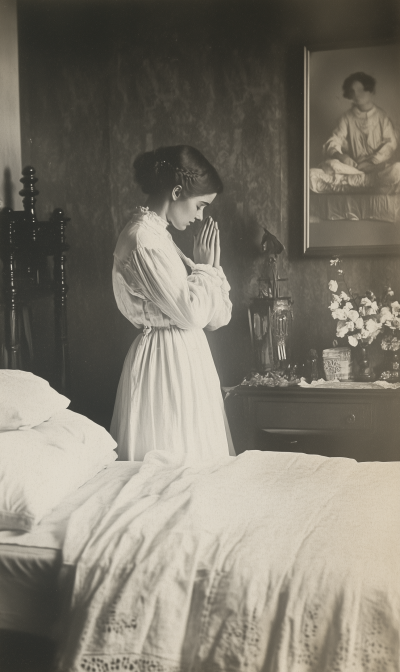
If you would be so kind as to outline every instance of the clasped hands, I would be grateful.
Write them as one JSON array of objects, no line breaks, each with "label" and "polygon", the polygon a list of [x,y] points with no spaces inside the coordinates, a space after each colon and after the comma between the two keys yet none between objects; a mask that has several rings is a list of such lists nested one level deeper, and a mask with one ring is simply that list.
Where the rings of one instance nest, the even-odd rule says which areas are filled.
[{"label": "clasped hands", "polygon": [[194,262],[197,264],[209,264],[216,268],[220,268],[220,241],[218,224],[211,217],[207,217],[200,227],[198,232],[194,237],[194,246],[193,250]]}]

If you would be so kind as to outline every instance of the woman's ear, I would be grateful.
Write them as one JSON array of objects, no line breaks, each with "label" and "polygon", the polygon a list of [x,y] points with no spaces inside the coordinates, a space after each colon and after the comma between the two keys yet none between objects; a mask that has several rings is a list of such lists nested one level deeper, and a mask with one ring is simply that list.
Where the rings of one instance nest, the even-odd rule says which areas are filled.
[{"label": "woman's ear", "polygon": [[177,201],[182,194],[182,186],[180,185],[176,185],[172,191],[172,197],[173,201]]}]

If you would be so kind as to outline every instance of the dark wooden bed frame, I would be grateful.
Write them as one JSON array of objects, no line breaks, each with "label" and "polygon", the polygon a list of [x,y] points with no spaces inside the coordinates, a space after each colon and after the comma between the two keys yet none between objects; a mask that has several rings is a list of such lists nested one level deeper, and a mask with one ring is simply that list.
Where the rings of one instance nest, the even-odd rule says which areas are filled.
[{"label": "dark wooden bed frame", "polygon": [[[54,381],[51,383],[63,394],[69,395],[70,387],[70,375],[67,328],[67,305],[66,258],[65,253],[69,248],[66,242],[65,228],[69,220],[61,209],[55,209],[48,221],[38,221],[35,210],[36,197],[39,193],[35,186],[37,181],[34,168],[30,166],[23,169],[21,181],[24,187],[19,193],[23,198],[24,211],[15,211],[10,208],[4,208],[0,213],[0,256],[3,266],[3,283],[4,331],[6,362],[6,368],[15,369],[29,369],[24,362],[21,345],[21,334],[22,306],[29,306],[30,311],[34,309],[35,298],[52,294],[54,305],[55,353]],[[48,257],[53,257],[53,273],[49,271]]]}]

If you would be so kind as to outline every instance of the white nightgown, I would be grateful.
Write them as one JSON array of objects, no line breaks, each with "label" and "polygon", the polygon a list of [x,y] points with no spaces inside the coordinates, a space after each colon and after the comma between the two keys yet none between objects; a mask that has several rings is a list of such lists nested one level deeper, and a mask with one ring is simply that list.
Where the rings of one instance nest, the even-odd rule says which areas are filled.
[{"label": "white nightgown", "polygon": [[[120,460],[143,460],[146,453],[152,450],[164,450],[174,454],[181,461],[188,460],[205,462],[234,453],[224,409],[219,380],[203,328],[214,330],[228,323],[230,319],[232,306],[229,297],[229,285],[222,270],[207,264],[195,264],[178,249],[167,229],[167,221],[142,206],[120,235],[114,252],[113,287],[118,308],[127,319],[143,331],[134,341],[126,357],[118,388],[110,432],[119,445],[117,451]],[[193,271],[188,276],[185,264]]]}]

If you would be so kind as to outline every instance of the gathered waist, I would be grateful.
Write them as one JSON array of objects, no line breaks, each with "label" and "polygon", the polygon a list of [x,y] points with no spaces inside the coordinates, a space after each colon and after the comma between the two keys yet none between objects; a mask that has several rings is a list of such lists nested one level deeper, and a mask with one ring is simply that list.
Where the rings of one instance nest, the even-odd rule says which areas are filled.
[{"label": "gathered waist", "polygon": [[147,325],[143,327],[142,335],[144,336],[148,335],[154,331],[165,330],[170,330],[174,328],[178,328],[175,324],[170,324],[168,325],[159,326]]}]

